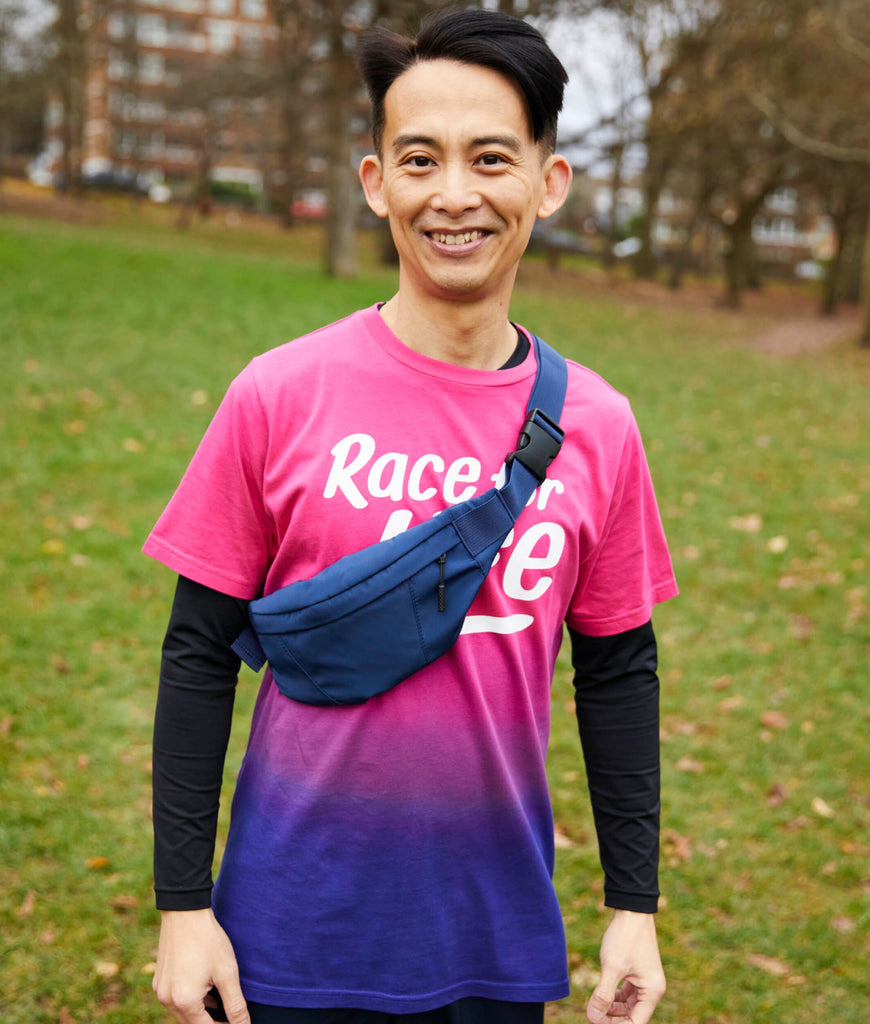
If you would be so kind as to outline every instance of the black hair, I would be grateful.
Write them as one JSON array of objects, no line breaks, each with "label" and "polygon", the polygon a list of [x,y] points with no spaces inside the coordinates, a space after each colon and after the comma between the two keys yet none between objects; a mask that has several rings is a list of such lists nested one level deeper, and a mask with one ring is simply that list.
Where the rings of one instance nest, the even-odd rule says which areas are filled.
[{"label": "black hair", "polygon": [[401,74],[417,63],[445,59],[485,67],[500,73],[515,83],[523,94],[530,119],[533,138],[551,152],[555,149],[558,115],[562,107],[564,87],[568,79],[566,71],[539,31],[520,19],[497,11],[449,8],[425,17],[415,40],[382,27],[375,27],[363,37],[358,50],[357,63],[372,104],[372,130],[375,149],[380,153],[385,119],[384,103],[387,90]]}]

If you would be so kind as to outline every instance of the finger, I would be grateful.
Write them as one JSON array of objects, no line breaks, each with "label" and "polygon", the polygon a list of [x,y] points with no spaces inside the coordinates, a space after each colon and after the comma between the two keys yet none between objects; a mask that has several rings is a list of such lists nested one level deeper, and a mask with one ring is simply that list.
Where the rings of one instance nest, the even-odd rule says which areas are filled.
[{"label": "finger", "polygon": [[587,1017],[591,1024],[599,1024],[606,1019],[613,1005],[615,993],[615,987],[611,987],[602,980],[592,994],[587,1005]]},{"label": "finger", "polygon": [[613,1002],[632,1005],[637,1001],[637,990],[631,981],[627,981],[616,991]]},{"label": "finger", "polygon": [[168,1008],[181,1024],[213,1024],[212,1019],[205,1009],[202,997],[195,1001],[180,1003]]},{"label": "finger", "polygon": [[218,986],[228,1024],[251,1024],[246,1002],[237,977],[233,980],[227,981]]},{"label": "finger", "polygon": [[663,993],[659,994],[647,991],[643,991],[638,993],[635,1001],[631,1007],[631,1018],[632,1024],[648,1024],[651,1019]]}]

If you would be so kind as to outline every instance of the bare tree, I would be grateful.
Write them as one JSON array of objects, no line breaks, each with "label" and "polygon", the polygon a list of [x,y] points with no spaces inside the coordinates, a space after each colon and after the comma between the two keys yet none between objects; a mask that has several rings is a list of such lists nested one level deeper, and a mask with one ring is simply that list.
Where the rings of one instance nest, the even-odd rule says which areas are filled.
[{"label": "bare tree", "polygon": [[84,8],[83,0],[55,0],[57,15],[49,32],[51,52],[51,86],[58,99],[60,112],[61,172],[61,186],[73,193],[80,192],[82,184],[82,168],[83,134],[87,70],[86,27],[89,17]]},{"label": "bare tree", "polygon": [[25,6],[17,0],[0,0],[0,175],[21,166],[23,160],[36,154],[41,147],[43,136],[44,113],[48,84],[45,50],[41,33],[26,33],[24,27]]},{"label": "bare tree", "polygon": [[[792,28],[794,43],[789,50],[784,78],[789,88],[775,88],[776,82],[748,82],[746,91],[750,101],[767,119],[777,133],[798,151],[812,158],[818,166],[829,165],[828,180],[841,183],[855,180],[859,194],[857,202],[867,220],[864,229],[864,249],[861,293],[864,306],[864,321],[860,339],[861,346],[870,347],[870,202],[866,202],[867,170],[870,165],[870,15],[865,0],[828,0],[823,4],[804,4]],[[817,88],[821,75],[825,89]]]}]

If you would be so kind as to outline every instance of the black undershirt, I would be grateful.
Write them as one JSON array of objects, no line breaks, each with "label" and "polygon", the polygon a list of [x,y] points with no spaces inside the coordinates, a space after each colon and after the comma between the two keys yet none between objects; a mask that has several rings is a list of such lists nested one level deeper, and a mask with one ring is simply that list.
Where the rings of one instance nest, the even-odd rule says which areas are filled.
[{"label": "black undershirt", "polygon": [[[157,908],[164,910],[198,910],[211,905],[212,867],[224,761],[230,732],[236,683],[241,662],[229,646],[248,624],[247,603],[179,576],[163,648],[154,731],[153,768],[154,873]],[[657,656],[652,624],[608,637],[589,637],[570,630],[577,716],[605,881],[605,902],[612,907],[647,912],[656,910],[659,824],[659,742]],[[529,340],[518,330],[518,345],[504,368],[519,365],[529,352]]]}]

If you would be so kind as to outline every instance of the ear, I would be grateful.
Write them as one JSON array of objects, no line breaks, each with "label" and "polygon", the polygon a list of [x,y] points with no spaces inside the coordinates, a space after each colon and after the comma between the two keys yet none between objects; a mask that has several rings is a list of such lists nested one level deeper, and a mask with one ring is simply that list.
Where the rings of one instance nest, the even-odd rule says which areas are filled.
[{"label": "ear", "polygon": [[540,218],[546,219],[558,211],[562,206],[567,198],[572,178],[572,170],[570,165],[564,157],[558,154],[552,154],[546,160],[543,168],[544,180],[544,193],[536,215]]},{"label": "ear", "polygon": [[367,204],[378,217],[384,218],[388,217],[388,208],[383,196],[383,172],[380,158],[374,155],[368,155],[362,160],[359,171],[359,176]]}]

